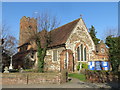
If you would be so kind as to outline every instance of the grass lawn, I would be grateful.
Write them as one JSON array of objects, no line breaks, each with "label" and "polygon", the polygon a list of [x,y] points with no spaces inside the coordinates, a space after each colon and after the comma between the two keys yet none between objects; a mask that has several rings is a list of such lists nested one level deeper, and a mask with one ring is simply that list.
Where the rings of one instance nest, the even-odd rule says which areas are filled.
[{"label": "grass lawn", "polygon": [[84,74],[75,73],[71,73],[67,75],[70,77],[76,78],[82,81],[85,81],[86,79]]}]

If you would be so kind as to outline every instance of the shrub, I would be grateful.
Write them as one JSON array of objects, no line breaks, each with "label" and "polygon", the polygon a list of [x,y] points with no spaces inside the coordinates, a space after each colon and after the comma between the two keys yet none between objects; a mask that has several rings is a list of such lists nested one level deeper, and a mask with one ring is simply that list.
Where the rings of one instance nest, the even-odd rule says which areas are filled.
[{"label": "shrub", "polygon": [[82,63],[82,68],[87,69],[88,69],[88,64],[86,63]]},{"label": "shrub", "polygon": [[79,72],[80,68],[80,61],[77,66],[77,69]]},{"label": "shrub", "polygon": [[81,65],[82,69],[88,69],[88,64],[87,63],[83,63],[79,62],[77,66],[77,69],[79,72],[80,68],[80,64],[82,64],[82,67]]},{"label": "shrub", "polygon": [[99,83],[100,82],[101,83],[113,81],[118,81],[118,77],[116,76],[115,78],[115,74],[114,76],[113,72],[110,72],[102,70],[85,70],[86,79],[92,82],[98,82]]}]

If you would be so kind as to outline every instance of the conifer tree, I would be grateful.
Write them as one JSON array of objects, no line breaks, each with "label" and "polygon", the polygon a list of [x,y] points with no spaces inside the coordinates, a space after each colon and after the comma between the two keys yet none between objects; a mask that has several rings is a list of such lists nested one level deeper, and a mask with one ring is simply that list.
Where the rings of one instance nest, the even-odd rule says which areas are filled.
[{"label": "conifer tree", "polygon": [[109,58],[112,68],[113,73],[114,72],[118,72],[120,63],[120,59],[119,61],[120,58],[120,54],[119,56],[120,52],[120,36],[118,37],[108,36],[106,39],[106,44],[109,48]]},{"label": "conifer tree", "polygon": [[101,40],[96,37],[97,31],[96,33],[95,29],[93,25],[92,24],[90,29],[89,30],[89,34],[91,35],[93,42],[94,40],[94,42],[96,46],[99,42]]}]

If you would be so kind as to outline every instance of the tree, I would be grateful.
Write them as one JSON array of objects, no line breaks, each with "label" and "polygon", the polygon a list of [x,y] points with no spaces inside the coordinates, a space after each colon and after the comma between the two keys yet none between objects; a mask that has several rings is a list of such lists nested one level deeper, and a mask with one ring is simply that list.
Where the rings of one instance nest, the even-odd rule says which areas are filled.
[{"label": "tree", "polygon": [[13,36],[8,35],[5,39],[4,37],[3,49],[7,50],[9,53],[7,54],[12,55],[17,52],[17,43],[18,43],[15,37]]},{"label": "tree", "polygon": [[117,36],[115,37],[111,35],[107,37],[106,40],[106,44],[109,48],[109,59],[111,63],[113,73],[114,72],[118,72],[119,67],[120,63],[120,59],[119,61],[120,57],[120,54],[119,56],[120,52],[120,36]]},{"label": "tree", "polygon": [[97,31],[96,33],[95,29],[93,25],[92,24],[90,29],[89,30],[89,34],[91,35],[93,42],[94,40],[94,42],[96,46],[99,42],[101,40],[96,37]]},{"label": "tree", "polygon": [[109,28],[111,27],[107,28],[104,30],[104,35],[103,33],[102,38],[105,42],[105,39],[109,36],[114,35],[112,36],[117,36],[118,32],[117,27],[115,28]]},{"label": "tree", "polygon": [[2,64],[2,68],[3,70],[6,65],[8,67],[10,63],[10,56],[14,54],[16,51],[17,53],[17,41],[15,37],[11,35],[8,34],[9,29],[7,25],[5,24],[1,24],[0,29],[1,33],[0,31],[0,48],[2,55],[2,59],[1,66]]},{"label": "tree", "polygon": [[[37,46],[37,50],[38,64],[38,72],[43,72],[44,70],[44,59],[46,55],[46,51],[48,46],[51,42],[51,32],[48,32],[56,28],[59,24],[59,23],[56,17],[55,16],[51,16],[51,15],[47,13],[44,13],[38,14],[38,12],[35,18],[37,19],[37,33],[36,31],[28,32],[26,33],[29,33],[30,37],[29,40],[33,42],[35,42],[36,46]],[[41,42],[42,39],[44,39],[44,47],[42,47]]]},{"label": "tree", "polygon": [[16,38],[14,36],[10,35],[7,33],[9,30],[8,26],[5,24],[0,25],[2,26],[1,30],[2,28],[1,32],[2,31],[0,40],[1,40],[2,49],[5,51],[7,51],[5,52],[9,55],[11,55],[17,52],[17,46],[18,42]]}]

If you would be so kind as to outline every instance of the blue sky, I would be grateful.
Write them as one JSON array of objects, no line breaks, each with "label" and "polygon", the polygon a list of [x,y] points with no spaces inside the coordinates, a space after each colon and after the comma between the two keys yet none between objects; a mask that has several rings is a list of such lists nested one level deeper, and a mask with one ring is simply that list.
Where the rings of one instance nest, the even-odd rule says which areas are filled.
[{"label": "blue sky", "polygon": [[65,24],[74,20],[80,17],[80,14],[82,14],[83,19],[86,24],[87,28],[90,28],[93,24],[97,32],[97,37],[101,39],[103,39],[105,32],[106,29],[111,28],[118,28],[118,3],[116,2],[73,2],[75,3],[71,2],[34,2],[36,3],[30,2],[3,2],[2,5],[2,21],[7,24],[10,28],[9,33],[16,37],[18,40],[19,38],[19,29],[20,19],[24,16],[28,16],[32,17],[34,12],[36,11],[40,13],[46,11],[50,12],[50,14],[55,15],[61,20],[61,25]]}]

